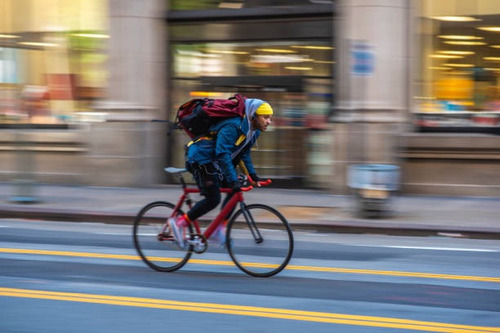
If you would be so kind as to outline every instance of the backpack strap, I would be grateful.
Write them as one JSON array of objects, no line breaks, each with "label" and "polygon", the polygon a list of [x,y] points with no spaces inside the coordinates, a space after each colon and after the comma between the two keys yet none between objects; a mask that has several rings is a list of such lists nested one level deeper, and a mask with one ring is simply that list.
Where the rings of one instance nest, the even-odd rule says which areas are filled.
[{"label": "backpack strap", "polygon": [[238,146],[243,142],[245,141],[246,137],[246,135],[245,134],[241,134],[235,143],[236,146]]},{"label": "backpack strap", "polygon": [[209,136],[200,136],[202,137],[198,137],[190,141],[186,144],[186,148],[190,147],[193,144],[198,142],[202,140],[211,140],[215,137]]}]

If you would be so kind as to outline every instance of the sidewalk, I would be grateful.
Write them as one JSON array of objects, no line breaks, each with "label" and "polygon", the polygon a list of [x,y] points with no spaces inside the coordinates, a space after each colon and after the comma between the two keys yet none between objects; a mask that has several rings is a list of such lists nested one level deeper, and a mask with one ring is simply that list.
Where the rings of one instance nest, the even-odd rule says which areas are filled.
[{"label": "sidewalk", "polygon": [[[259,188],[245,194],[246,203],[264,203],[279,209],[295,228],[323,231],[360,233],[362,232],[409,235],[441,235],[483,237],[500,239],[500,197],[461,197],[395,196],[391,204],[392,210],[388,217],[368,219],[360,218],[354,214],[354,200],[349,196],[332,195],[321,191],[288,189]],[[134,216],[147,203],[158,200],[176,202],[181,192],[179,185],[167,185],[145,188],[122,188],[46,185],[37,184],[33,186],[31,195],[36,201],[32,203],[22,203],[10,201],[20,193],[17,185],[6,183],[0,183],[0,217],[74,221],[96,221],[110,223],[133,223]],[[207,216],[213,216],[214,212]]]}]

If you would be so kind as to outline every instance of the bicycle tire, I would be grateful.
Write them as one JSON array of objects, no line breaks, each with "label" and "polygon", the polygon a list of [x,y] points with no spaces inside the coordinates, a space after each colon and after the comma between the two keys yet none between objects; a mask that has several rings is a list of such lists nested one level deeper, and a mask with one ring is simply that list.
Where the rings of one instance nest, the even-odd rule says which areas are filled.
[{"label": "bicycle tire", "polygon": [[[155,270],[163,272],[171,272],[179,269],[185,265],[192,255],[192,244],[185,249],[180,248],[173,239],[160,239],[161,233],[164,227],[168,217],[171,217],[176,206],[170,202],[158,201],[147,204],[140,210],[135,219],[133,229],[133,239],[135,248],[140,257],[147,265]],[[193,229],[190,224],[187,231],[191,234]],[[185,214],[180,209],[177,214]]]},{"label": "bicycle tire", "polygon": [[[294,240],[292,230],[288,222],[280,212],[269,206],[261,204],[254,204],[245,206],[237,211],[230,220],[227,227],[226,244],[229,255],[238,268],[249,275],[256,277],[270,277],[282,271],[288,264],[292,256],[294,248]],[[258,239],[260,235],[263,239]]]}]

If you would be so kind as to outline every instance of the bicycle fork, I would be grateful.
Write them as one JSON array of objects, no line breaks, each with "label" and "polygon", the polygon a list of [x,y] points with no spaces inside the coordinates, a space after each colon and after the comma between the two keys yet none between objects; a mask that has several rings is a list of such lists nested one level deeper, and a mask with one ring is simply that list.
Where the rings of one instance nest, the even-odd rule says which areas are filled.
[{"label": "bicycle fork", "polygon": [[247,210],[246,205],[244,202],[240,202],[240,206],[244,217],[247,224],[250,230],[255,241],[255,243],[259,244],[263,242],[263,238],[257,226],[253,217],[249,211]]}]

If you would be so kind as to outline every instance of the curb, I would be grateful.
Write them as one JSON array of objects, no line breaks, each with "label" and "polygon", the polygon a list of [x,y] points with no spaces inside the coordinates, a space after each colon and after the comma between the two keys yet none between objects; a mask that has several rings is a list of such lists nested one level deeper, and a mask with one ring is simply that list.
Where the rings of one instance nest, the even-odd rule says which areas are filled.
[{"label": "curb", "polygon": [[124,223],[129,222],[132,226],[136,213],[132,214],[111,212],[85,211],[65,210],[60,210],[37,208],[38,209],[28,208],[10,208],[0,207],[0,216],[3,218],[15,218],[30,219],[52,221],[86,222],[101,222],[106,221],[106,223]]},{"label": "curb", "polygon": [[[465,226],[461,227],[460,226],[422,225],[413,223],[401,222],[386,222],[375,219],[369,221],[356,219],[348,220],[340,220],[312,219],[308,221],[288,219],[295,230],[313,230],[317,232],[354,233],[358,234],[363,233],[403,236],[432,236],[457,237],[483,239],[500,239],[500,228],[473,228]],[[136,216],[136,212],[130,213],[125,213],[94,211],[61,210],[25,207],[21,208],[9,207],[0,207],[0,216],[3,218],[16,218],[51,221],[90,222],[102,222],[114,224],[128,224],[132,225]],[[199,223],[205,223],[209,220],[203,219]]]}]

